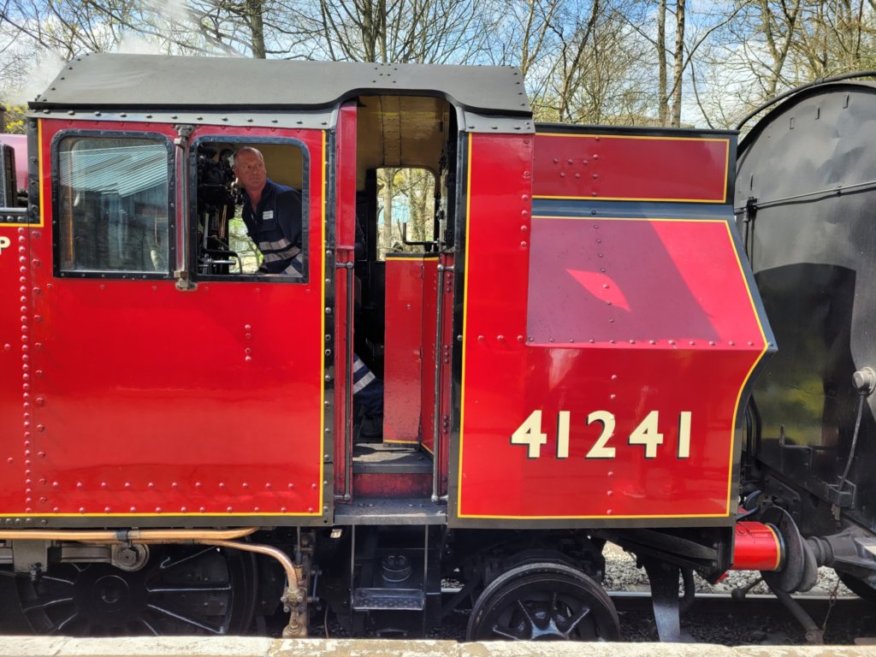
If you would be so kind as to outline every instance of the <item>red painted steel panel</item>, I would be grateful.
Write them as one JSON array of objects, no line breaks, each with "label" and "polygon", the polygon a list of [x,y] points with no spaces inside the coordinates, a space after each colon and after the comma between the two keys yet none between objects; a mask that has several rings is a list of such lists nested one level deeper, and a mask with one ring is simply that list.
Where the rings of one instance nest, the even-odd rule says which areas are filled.
[{"label": "red painted steel panel", "polygon": [[[355,290],[355,279],[352,269],[339,269],[335,281],[334,381],[334,447],[333,452],[334,474],[334,492],[339,495],[344,493],[347,459],[345,446],[346,432],[352,433],[352,417],[353,413],[352,392],[346,382],[347,333],[347,322],[352,320],[347,314],[348,281],[352,281],[352,286]],[[338,247],[336,257],[336,263],[354,263],[355,236],[357,125],[357,110],[355,100],[343,105],[339,111],[336,140],[335,214],[337,219],[336,228]],[[347,408],[351,417],[345,415]]]},{"label": "red painted steel panel", "polygon": [[421,392],[423,366],[424,296],[424,264],[422,258],[386,257],[385,299],[384,405],[383,442],[417,443],[420,428]]},{"label": "red painted steel panel", "polygon": [[[32,256],[44,263],[34,274],[34,341],[33,367],[45,373],[33,386],[34,419],[43,429],[34,440],[33,501],[24,507],[0,508],[3,515],[60,516],[98,516],[108,525],[133,515],[322,515],[323,279],[324,210],[322,201],[324,136],[322,132],[251,129],[240,132],[248,136],[294,137],[306,145],[310,159],[309,284],[229,281],[201,282],[195,291],[178,292],[172,279],[150,281],[53,278],[51,266],[51,225],[46,226],[42,240],[33,242]],[[51,136],[62,125],[46,122],[41,159],[43,168],[49,165]],[[77,128],[145,130],[146,125],[75,124]],[[43,211],[51,217],[50,187],[44,183]],[[228,135],[235,131],[202,127],[196,134]],[[147,128],[175,136],[171,126]]]},{"label": "red painted steel panel", "polygon": [[637,136],[554,133],[539,133],[535,139],[533,194],[538,197],[581,198],[600,200],[614,199],[726,203],[730,145],[729,137],[708,138],[667,136]]},{"label": "red painted steel panel", "polygon": [[421,420],[422,434],[421,441],[424,448],[428,451],[432,452],[434,448],[435,382],[435,354],[437,335],[437,277],[438,259],[434,257],[424,259],[423,263],[422,336],[422,345],[423,365],[421,375]]},{"label": "red painted steel panel", "polygon": [[32,321],[30,309],[31,299],[29,244],[33,229],[22,225],[0,224],[0,278],[3,282],[4,293],[0,296],[0,395],[0,480],[0,508],[23,508],[28,488],[28,473],[33,455],[29,453],[31,436],[24,435],[35,431],[31,409],[23,405],[32,403],[23,396],[28,395],[35,375],[31,360],[32,345],[29,337]]},{"label": "red painted steel panel", "polygon": [[[582,236],[581,230],[597,231],[592,220],[527,220],[528,146],[527,137],[471,136],[469,213],[467,225],[462,418],[457,509],[458,517],[535,518],[731,518],[730,501],[735,416],[742,386],[765,349],[765,340],[732,242],[724,222],[601,222],[599,230],[609,232],[604,242]],[[684,313],[680,319],[666,319],[654,345],[648,341],[647,324],[660,315],[661,302],[667,314]],[[562,318],[580,303],[590,308],[596,318],[577,316],[584,328]],[[527,334],[527,296],[539,314],[531,328],[539,334]],[[672,269],[675,276],[664,289],[649,282]],[[600,267],[598,253],[608,254],[609,266]],[[568,251],[553,255],[561,242],[569,244]],[[533,272],[529,274],[531,234]],[[647,236],[644,245],[630,243]],[[505,175],[495,175],[500,163]],[[535,267],[552,267],[548,274]]]},{"label": "red painted steel panel", "polygon": [[432,478],[430,473],[354,473],[353,478],[353,489],[357,498],[420,498],[427,497],[431,494]]}]

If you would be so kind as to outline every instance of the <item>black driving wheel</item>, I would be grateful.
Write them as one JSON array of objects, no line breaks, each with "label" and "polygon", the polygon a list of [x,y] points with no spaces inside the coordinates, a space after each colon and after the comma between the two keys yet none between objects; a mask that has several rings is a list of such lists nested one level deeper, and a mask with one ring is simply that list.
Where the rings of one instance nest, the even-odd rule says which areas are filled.
[{"label": "black driving wheel", "polygon": [[149,560],[141,570],[127,572],[106,563],[63,563],[53,565],[34,581],[19,577],[18,594],[23,613],[35,632],[80,636],[236,634],[245,632],[251,624],[255,605],[255,562],[250,553],[199,546],[163,546],[153,548]]},{"label": "black driving wheel", "polygon": [[613,603],[602,587],[583,572],[564,564],[543,562],[521,565],[506,572],[488,585],[476,601],[469,620],[466,637],[469,641],[509,639],[514,640],[561,640],[604,641],[617,640],[620,636],[618,615]]}]

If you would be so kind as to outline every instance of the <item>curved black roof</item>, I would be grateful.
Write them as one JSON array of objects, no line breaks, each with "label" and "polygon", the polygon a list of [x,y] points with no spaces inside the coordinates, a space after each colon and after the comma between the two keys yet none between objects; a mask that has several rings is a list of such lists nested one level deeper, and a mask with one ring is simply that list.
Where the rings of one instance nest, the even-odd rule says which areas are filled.
[{"label": "curved black roof", "polygon": [[343,62],[324,62],[117,54],[100,53],[79,57],[69,63],[43,93],[30,103],[31,109],[132,109],[187,108],[255,111],[282,108],[313,109],[330,107],[347,98],[380,93],[441,96],[460,108],[488,114],[529,116],[531,112],[520,73],[513,67],[482,67],[404,64],[389,65]]}]

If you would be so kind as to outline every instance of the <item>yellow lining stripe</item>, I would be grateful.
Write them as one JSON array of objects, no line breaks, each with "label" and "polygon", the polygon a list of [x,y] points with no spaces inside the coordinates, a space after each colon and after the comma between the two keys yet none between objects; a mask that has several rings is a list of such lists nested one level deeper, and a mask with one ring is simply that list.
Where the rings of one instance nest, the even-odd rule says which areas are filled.
[{"label": "yellow lining stripe", "polygon": [[469,132],[467,148],[466,197],[464,274],[463,299],[462,346],[460,418],[459,450],[457,484],[457,505],[456,510],[458,518],[469,517],[461,513],[463,460],[463,442],[465,413],[466,385],[467,316],[468,292],[468,285],[470,277],[469,266],[471,211],[472,153],[473,135]]},{"label": "yellow lining stripe", "polygon": [[424,260],[422,261],[431,260],[438,260],[438,256],[426,255],[421,255],[412,253],[410,256],[401,257],[399,256],[386,257],[383,261],[399,261],[397,262],[411,261]]},{"label": "yellow lining stripe", "polygon": [[578,221],[578,220],[597,221],[605,220],[608,221],[622,221],[633,222],[635,221],[653,223],[720,223],[727,224],[728,220],[711,217],[709,218],[669,218],[627,217],[589,216],[581,217],[546,215],[534,215],[531,219],[567,220]]},{"label": "yellow lining stripe", "polygon": [[726,225],[728,238],[734,247],[733,251],[743,280],[751,307],[754,314],[763,344],[763,349],[749,369],[737,394],[730,444],[729,460],[731,465],[731,474],[728,479],[727,500],[727,515],[731,513],[731,496],[733,480],[732,475],[733,456],[735,449],[735,434],[740,408],[740,401],[743,393],[755,369],[759,365],[769,348],[769,344],[748,282],[739,254],[735,246],[729,223]]},{"label": "yellow lining stripe", "polygon": [[687,141],[720,142],[729,143],[729,139],[720,137],[694,137],[651,135],[641,135],[631,134],[627,135],[613,134],[585,133],[567,133],[545,132],[536,132],[536,136],[568,138],[586,138],[640,140],[673,141]]},{"label": "yellow lining stripe", "polygon": [[566,200],[589,201],[618,201],[641,202],[666,202],[689,203],[720,205],[726,203],[726,190],[721,200],[713,199],[693,199],[673,197],[668,198],[654,197],[619,197],[597,196],[561,196],[533,195],[533,199],[540,200]]},{"label": "yellow lining stripe", "polygon": [[149,517],[156,518],[179,517],[191,518],[198,517],[320,517],[322,513],[282,512],[212,512],[196,513],[178,512],[144,513],[133,512],[129,513],[31,513],[24,514],[18,513],[11,514],[0,513],[0,517],[5,518],[83,518],[130,517]]},{"label": "yellow lining stripe", "polygon": [[44,221],[45,207],[43,189],[42,160],[42,128],[43,124],[42,120],[38,120],[37,126],[38,134],[38,177],[39,192],[40,212],[39,223],[15,222],[17,223],[0,223],[0,229],[5,228],[21,227],[40,228],[44,226]]},{"label": "yellow lining stripe", "polygon": [[[321,269],[320,281],[321,309],[326,308],[326,279],[325,275],[326,263],[326,230],[328,203],[326,186],[327,182],[326,170],[328,166],[327,158],[326,131],[321,131],[322,149],[321,184],[322,192],[321,253],[320,265]],[[320,426],[319,477],[318,485],[319,495],[318,507],[313,515],[322,515],[324,502],[325,465],[323,456],[325,452],[325,359],[322,353],[322,344],[320,344]],[[325,338],[325,313],[320,311],[320,343]]]}]

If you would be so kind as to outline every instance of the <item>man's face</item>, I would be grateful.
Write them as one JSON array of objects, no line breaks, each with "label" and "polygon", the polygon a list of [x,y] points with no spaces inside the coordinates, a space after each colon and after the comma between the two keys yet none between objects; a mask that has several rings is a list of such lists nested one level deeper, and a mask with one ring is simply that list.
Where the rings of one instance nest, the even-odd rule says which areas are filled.
[{"label": "man's face", "polygon": [[235,162],[234,170],[240,184],[248,192],[259,192],[264,188],[267,179],[266,170],[263,159],[256,154],[249,151],[244,151],[237,156]]}]

